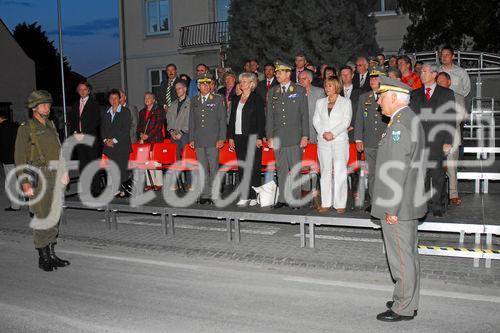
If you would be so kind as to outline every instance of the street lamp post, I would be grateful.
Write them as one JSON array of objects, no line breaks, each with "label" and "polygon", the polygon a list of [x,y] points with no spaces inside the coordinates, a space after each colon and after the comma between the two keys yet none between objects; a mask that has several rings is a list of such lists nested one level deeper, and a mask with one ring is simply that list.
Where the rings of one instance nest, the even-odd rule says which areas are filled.
[{"label": "street lamp post", "polygon": [[58,23],[59,43],[60,63],[61,79],[62,87],[63,109],[64,128],[65,138],[69,137],[68,136],[67,124],[66,105],[65,85],[64,66],[63,44],[62,37],[62,28],[61,5],[61,0],[57,0]]}]

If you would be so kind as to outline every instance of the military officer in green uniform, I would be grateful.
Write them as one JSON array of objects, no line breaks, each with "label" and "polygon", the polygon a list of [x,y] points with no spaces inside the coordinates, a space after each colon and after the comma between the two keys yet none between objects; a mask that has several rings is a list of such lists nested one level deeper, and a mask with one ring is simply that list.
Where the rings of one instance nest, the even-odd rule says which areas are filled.
[{"label": "military officer in green uniform", "polygon": [[[266,133],[269,145],[275,151],[277,172],[280,191],[277,204],[273,208],[279,208],[289,205],[285,198],[287,178],[291,169],[301,161],[302,149],[306,147],[308,143],[309,129],[309,119],[308,102],[305,89],[299,85],[291,82],[291,66],[288,65],[281,61],[276,61],[275,66],[276,77],[279,84],[268,91],[266,107],[267,107],[266,122]],[[300,192],[300,187],[294,187],[291,194],[294,200],[299,200]],[[295,206],[291,208],[298,209],[299,207]]]},{"label": "military officer in green uniform", "polygon": [[[36,219],[45,219],[46,227],[33,227],[34,244],[39,254],[39,268],[48,271],[69,265],[69,261],[58,258],[54,251],[58,235],[59,214],[50,214],[54,197],[54,189],[56,185],[57,170],[49,169],[49,162],[59,160],[61,147],[57,131],[52,121],[48,119],[52,100],[51,94],[43,90],[32,91],[28,98],[27,107],[33,111],[33,117],[28,121],[20,125],[16,138],[15,149],[15,160],[16,166],[20,167],[17,174],[21,182],[23,194],[30,199],[30,213]],[[31,172],[31,177],[27,177],[26,170],[22,165],[28,165],[39,169],[40,174],[36,178]],[[68,174],[64,171],[60,180],[65,186],[69,181]]]},{"label": "military officer in green uniform", "polygon": [[416,314],[419,302],[420,272],[418,249],[418,238],[417,233],[418,219],[424,216],[427,210],[424,194],[425,189],[424,166],[425,134],[419,119],[416,115],[408,106],[410,99],[410,87],[399,81],[381,76],[378,103],[381,107],[383,114],[390,117],[390,121],[379,143],[376,163],[374,191],[371,214],[381,220],[382,230],[390,272],[395,284],[393,295],[393,299],[386,303],[388,310],[377,315],[377,320],[392,322],[413,319]]},{"label": "military officer in green uniform", "polygon": [[[383,69],[375,67],[371,69],[369,76],[371,91],[365,93],[360,96],[356,112],[356,119],[354,127],[354,136],[357,152],[364,152],[365,161],[368,171],[368,182],[370,199],[373,198],[373,189],[375,177],[375,164],[377,156],[378,144],[389,120],[389,118],[381,113],[376,97],[380,84],[379,76],[384,75]],[[365,210],[368,212],[372,209],[369,205]]]},{"label": "military officer in green uniform", "polygon": [[201,204],[212,203],[215,198],[212,197],[212,187],[219,168],[219,150],[223,147],[226,136],[227,125],[226,124],[226,110],[224,104],[224,98],[217,94],[210,92],[210,84],[213,79],[210,73],[205,73],[197,77],[198,86],[200,94],[191,100],[189,122],[189,143],[191,147],[196,149],[196,153],[200,166],[204,168],[205,176],[202,193],[199,200]]}]

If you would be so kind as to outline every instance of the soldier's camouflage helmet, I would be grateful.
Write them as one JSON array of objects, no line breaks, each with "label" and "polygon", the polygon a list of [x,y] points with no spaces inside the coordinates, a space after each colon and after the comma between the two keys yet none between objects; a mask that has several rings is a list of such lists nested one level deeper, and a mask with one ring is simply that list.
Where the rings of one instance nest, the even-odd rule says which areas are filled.
[{"label": "soldier's camouflage helmet", "polygon": [[31,109],[34,108],[40,104],[45,103],[52,103],[53,101],[51,94],[47,91],[43,90],[34,90],[28,97],[26,104],[27,107]]}]

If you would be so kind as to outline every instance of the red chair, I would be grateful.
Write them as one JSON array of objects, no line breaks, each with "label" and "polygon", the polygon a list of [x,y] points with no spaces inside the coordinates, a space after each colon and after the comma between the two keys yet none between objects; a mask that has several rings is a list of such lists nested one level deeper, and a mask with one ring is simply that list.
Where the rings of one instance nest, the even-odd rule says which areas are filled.
[{"label": "red chair", "polygon": [[163,143],[171,143],[171,139],[164,139]]},{"label": "red chair", "polygon": [[274,171],[276,170],[276,166],[274,150],[271,148],[269,148],[268,144],[263,144],[262,149],[262,160],[261,165],[262,167],[261,172],[264,173],[268,171]]},{"label": "red chair", "polygon": [[129,156],[129,169],[140,168],[144,167],[146,164],[150,159],[151,145],[149,144],[132,144],[132,151]]},{"label": "red chair", "polygon": [[[238,170],[237,158],[235,150],[230,150],[228,141],[226,141],[221,149],[219,149],[219,168],[218,172],[226,172],[226,176],[231,178],[230,183],[235,185],[235,180],[234,175]],[[230,180],[227,177],[226,180]]]},{"label": "red chair", "polygon": [[301,173],[303,174],[307,174],[311,172],[319,173],[319,165],[317,149],[317,144],[309,144],[303,149],[303,153],[301,163],[302,168]]},{"label": "red chair", "polygon": [[168,143],[162,142],[164,143],[155,143],[153,147],[151,161],[154,165],[156,169],[168,169],[170,165],[171,165],[177,161],[177,145],[173,143]]},{"label": "red chair", "polygon": [[197,161],[196,150],[190,147],[188,143],[184,147],[181,157],[181,160],[176,163],[169,166],[169,170],[178,171],[192,171],[198,168],[199,162]]}]

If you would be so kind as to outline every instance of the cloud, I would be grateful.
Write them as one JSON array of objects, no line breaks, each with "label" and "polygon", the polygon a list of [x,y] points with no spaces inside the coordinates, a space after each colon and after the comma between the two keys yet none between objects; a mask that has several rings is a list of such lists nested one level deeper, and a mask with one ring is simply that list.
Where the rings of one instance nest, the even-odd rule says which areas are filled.
[{"label": "cloud", "polygon": [[26,8],[33,7],[33,3],[31,3],[27,1],[20,1],[10,0],[12,1],[6,0],[8,1],[0,1],[0,5],[5,6],[10,6],[14,5],[22,7],[28,7]]},{"label": "cloud", "polygon": [[[77,36],[79,37],[84,36],[88,36],[97,35],[101,33],[106,31],[113,30],[117,31],[119,24],[118,18],[97,19],[86,23],[74,25],[64,26],[64,16],[63,19],[63,35],[68,36]],[[48,35],[57,35],[59,30],[55,29],[47,32]]]}]

